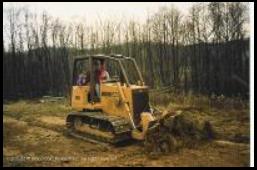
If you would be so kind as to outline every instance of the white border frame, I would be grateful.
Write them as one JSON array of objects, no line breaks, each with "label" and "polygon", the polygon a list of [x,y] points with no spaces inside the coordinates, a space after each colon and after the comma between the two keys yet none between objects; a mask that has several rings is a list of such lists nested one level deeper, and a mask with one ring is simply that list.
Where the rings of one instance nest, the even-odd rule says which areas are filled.
[{"label": "white border frame", "polygon": [[254,167],[254,2],[250,2],[249,8],[250,16],[250,166],[253,167]]}]

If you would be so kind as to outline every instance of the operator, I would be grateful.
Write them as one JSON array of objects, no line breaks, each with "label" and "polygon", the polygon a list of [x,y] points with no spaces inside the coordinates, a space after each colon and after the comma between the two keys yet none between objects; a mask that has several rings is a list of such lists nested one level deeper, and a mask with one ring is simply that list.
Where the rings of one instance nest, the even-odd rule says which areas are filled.
[{"label": "operator", "polygon": [[96,81],[95,85],[96,95],[98,97],[100,97],[100,84],[109,80],[110,79],[109,74],[106,70],[105,65],[105,60],[100,60],[100,65],[98,62],[98,67],[96,71]]}]

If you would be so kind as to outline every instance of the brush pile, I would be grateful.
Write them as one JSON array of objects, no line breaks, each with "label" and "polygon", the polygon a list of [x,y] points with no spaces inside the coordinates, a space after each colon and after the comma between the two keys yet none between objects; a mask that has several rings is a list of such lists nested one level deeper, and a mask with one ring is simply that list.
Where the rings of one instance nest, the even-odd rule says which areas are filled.
[{"label": "brush pile", "polygon": [[186,147],[193,147],[202,142],[210,140],[214,138],[214,132],[212,127],[209,121],[203,119],[192,113],[188,111],[182,112],[171,112],[166,114],[150,127],[146,135],[145,142],[145,148],[147,153],[165,153],[177,151],[181,148]]}]

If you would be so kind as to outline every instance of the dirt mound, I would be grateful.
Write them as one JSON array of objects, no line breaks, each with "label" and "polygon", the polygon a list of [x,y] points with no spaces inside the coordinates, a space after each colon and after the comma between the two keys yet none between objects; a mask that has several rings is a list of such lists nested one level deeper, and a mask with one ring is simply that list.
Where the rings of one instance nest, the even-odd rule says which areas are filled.
[{"label": "dirt mound", "polygon": [[150,128],[146,135],[145,146],[146,152],[151,153],[157,153],[164,152],[164,153],[177,151],[183,147],[194,147],[199,143],[213,139],[215,136],[211,123],[209,121],[201,119],[200,117],[187,111],[183,111],[185,112],[180,112],[176,113],[172,112],[168,113]]}]

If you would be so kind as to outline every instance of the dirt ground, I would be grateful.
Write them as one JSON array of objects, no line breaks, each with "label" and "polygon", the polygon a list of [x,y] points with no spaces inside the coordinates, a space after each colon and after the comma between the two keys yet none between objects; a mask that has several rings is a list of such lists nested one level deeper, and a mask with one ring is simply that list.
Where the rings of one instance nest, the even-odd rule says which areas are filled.
[{"label": "dirt ground", "polygon": [[[139,142],[129,142],[124,146],[120,146],[116,147],[112,146],[102,146],[71,137],[67,135],[65,125],[65,118],[67,114],[72,109],[66,104],[57,102],[49,103],[43,103],[31,101],[20,101],[16,102],[3,104],[3,112],[4,110],[3,121],[4,126],[3,133],[4,138],[3,141],[3,165],[6,166],[249,166],[250,154],[250,149],[247,137],[249,137],[249,117],[244,116],[248,114],[248,110],[238,110],[224,113],[221,111],[215,110],[207,112],[201,111],[194,111],[198,114],[206,114],[215,126],[219,137],[211,142],[207,142],[193,148],[184,148],[175,153],[156,155],[148,155],[144,150],[143,144]],[[239,137],[243,138],[245,140],[238,140]],[[222,119],[217,119],[217,117],[222,117]]]}]

